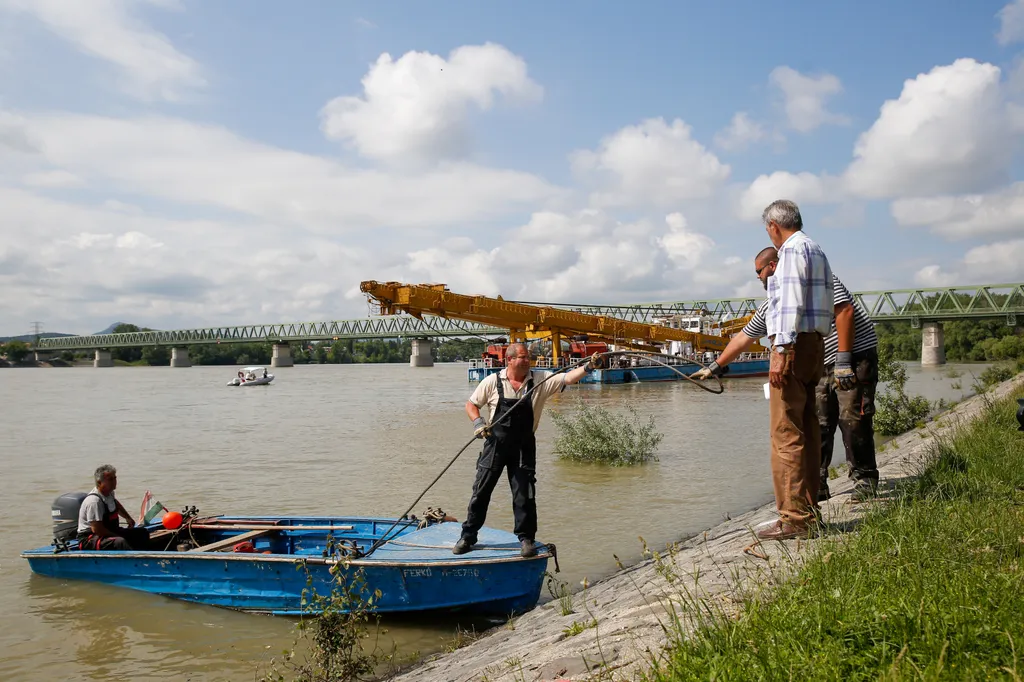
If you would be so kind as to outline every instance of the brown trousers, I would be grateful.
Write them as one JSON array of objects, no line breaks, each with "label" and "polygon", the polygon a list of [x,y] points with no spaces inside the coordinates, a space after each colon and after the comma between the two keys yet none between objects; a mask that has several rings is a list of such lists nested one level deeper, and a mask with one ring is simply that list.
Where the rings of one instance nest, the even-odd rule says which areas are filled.
[{"label": "brown trousers", "polygon": [[823,373],[824,348],[822,336],[815,332],[798,334],[794,347],[795,352],[790,372],[782,389],[770,387],[771,466],[777,507],[781,521],[799,526],[810,524],[816,512],[821,454],[821,433],[816,408],[815,388]]}]

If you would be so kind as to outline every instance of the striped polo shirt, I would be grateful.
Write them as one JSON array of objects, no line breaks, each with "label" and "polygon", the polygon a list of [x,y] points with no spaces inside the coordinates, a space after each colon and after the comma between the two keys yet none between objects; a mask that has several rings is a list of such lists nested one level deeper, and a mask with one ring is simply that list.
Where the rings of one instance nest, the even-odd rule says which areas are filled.
[{"label": "striped polo shirt", "polygon": [[[854,317],[854,342],[852,350],[856,354],[876,347],[878,342],[873,323],[865,310],[853,298],[849,291],[837,276],[833,274],[833,301],[835,306],[848,301],[853,305]],[[770,301],[766,298],[759,306],[753,317],[742,330],[745,335],[754,339],[759,339],[767,336],[766,312]],[[838,336],[834,316],[831,325],[831,332],[824,340],[825,356],[824,365],[834,364],[838,346]]]}]

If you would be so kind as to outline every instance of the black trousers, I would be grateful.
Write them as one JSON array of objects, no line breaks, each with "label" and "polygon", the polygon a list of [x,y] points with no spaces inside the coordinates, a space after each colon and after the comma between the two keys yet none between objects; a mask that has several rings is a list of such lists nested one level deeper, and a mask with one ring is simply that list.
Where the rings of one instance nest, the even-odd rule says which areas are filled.
[{"label": "black trousers", "polygon": [[536,483],[535,467],[536,463],[535,443],[520,443],[499,442],[495,439],[488,439],[478,460],[476,476],[466,518],[462,528],[462,536],[476,543],[478,530],[484,525],[492,493],[505,470],[511,489],[515,525],[514,532],[520,539],[535,539],[537,530]]},{"label": "black trousers", "polygon": [[90,550],[113,550],[122,551],[133,550],[142,551],[150,549],[149,532],[146,528],[140,527],[133,528],[119,528],[116,536],[100,538],[92,534],[80,538],[80,548]]},{"label": "black trousers", "polygon": [[839,390],[834,383],[834,364],[827,366],[816,390],[817,409],[821,433],[822,454],[821,461],[821,481],[827,486],[828,470],[832,460],[836,427],[841,431],[850,476],[856,483],[877,484],[879,479],[874,442],[873,419],[875,411],[874,397],[878,378],[878,359],[876,348],[853,354],[853,366],[857,380],[856,386],[848,391]]}]

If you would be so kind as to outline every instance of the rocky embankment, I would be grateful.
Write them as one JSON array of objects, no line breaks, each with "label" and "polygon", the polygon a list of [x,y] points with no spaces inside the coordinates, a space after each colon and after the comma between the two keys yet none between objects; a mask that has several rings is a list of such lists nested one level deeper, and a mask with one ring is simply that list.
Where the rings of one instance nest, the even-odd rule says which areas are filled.
[{"label": "rocky embankment", "polygon": [[[416,680],[445,682],[498,681],[536,682],[559,680],[634,680],[661,657],[673,631],[672,611],[685,613],[687,601],[694,595],[729,609],[740,602],[741,591],[752,586],[763,586],[784,578],[814,541],[759,542],[753,529],[776,518],[774,502],[721,524],[675,546],[671,551],[631,566],[573,595],[572,613],[563,616],[563,604],[554,599],[454,652],[431,658],[396,678],[405,682]],[[986,399],[1005,396],[1024,383],[1023,374],[990,390],[985,396],[975,396],[942,413],[926,425],[889,441],[877,455],[883,490],[897,480],[914,475],[931,452],[934,439],[975,418],[984,407]],[[853,529],[866,506],[850,504],[851,482],[844,477],[831,483],[833,498],[821,506],[831,534]]]}]

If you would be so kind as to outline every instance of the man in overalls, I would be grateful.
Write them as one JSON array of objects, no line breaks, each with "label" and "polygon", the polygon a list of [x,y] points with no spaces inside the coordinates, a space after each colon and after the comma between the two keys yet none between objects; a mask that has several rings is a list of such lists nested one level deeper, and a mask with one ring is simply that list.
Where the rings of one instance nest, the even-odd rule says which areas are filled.
[{"label": "man in overalls", "polygon": [[[79,546],[81,550],[143,550],[148,548],[149,534],[147,528],[135,528],[135,521],[113,494],[117,484],[116,469],[110,465],[102,465],[95,472],[95,487],[84,499],[80,508],[78,532]],[[120,528],[119,516],[123,516],[128,523],[128,528]]]},{"label": "man in overalls", "polygon": [[[454,555],[469,552],[477,540],[477,533],[484,523],[492,492],[506,467],[512,495],[515,525],[513,530],[520,540],[522,557],[536,556],[537,512],[535,494],[536,445],[535,434],[544,404],[548,397],[562,391],[565,386],[578,383],[586,373],[599,366],[600,357],[596,352],[587,363],[569,372],[555,375],[545,381],[543,376],[535,378],[530,366],[530,353],[523,343],[512,343],[506,351],[506,368],[485,378],[477,387],[465,405],[466,413],[473,422],[477,437],[484,439],[484,446],[477,463],[477,471],[466,520],[463,524],[461,536],[453,549]],[[491,418],[489,425],[480,414],[480,407],[489,406]],[[530,398],[517,406],[506,419],[502,417],[530,391]]]}]

